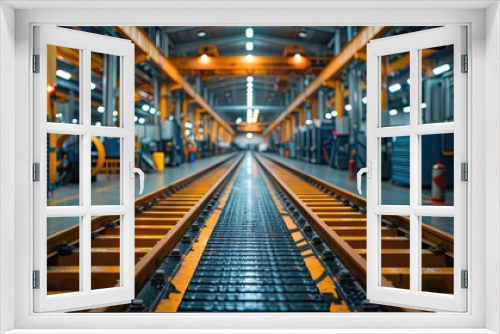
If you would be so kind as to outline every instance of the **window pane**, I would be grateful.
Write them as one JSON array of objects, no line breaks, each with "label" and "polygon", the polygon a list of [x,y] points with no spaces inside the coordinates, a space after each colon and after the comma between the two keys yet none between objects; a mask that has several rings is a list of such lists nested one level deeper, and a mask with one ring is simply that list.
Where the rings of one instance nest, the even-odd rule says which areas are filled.
[{"label": "window pane", "polygon": [[120,182],[121,177],[120,168],[121,139],[108,137],[96,137],[92,136],[92,175],[91,190],[92,188],[91,201],[91,205],[121,205]]},{"label": "window pane", "polygon": [[91,89],[92,103],[91,124],[98,126],[119,126],[120,124],[120,61],[120,57],[117,56],[92,52],[91,55],[91,82],[92,80]]},{"label": "window pane", "polygon": [[[421,230],[422,236],[422,276],[421,291],[452,294],[454,293],[453,281],[454,277],[454,257],[453,253],[454,247],[454,240],[453,236],[454,224],[454,219],[451,217],[422,217],[422,226]],[[429,224],[433,229],[431,232],[429,226]]]},{"label": "window pane", "polygon": [[80,77],[80,50],[52,45],[47,45],[47,94],[48,99],[47,110],[47,120],[50,122],[79,124],[81,119],[80,115],[79,106]]},{"label": "window pane", "polygon": [[79,166],[80,154],[80,136],[72,135],[61,135],[49,133],[47,136],[48,157],[47,166],[47,206],[64,206],[71,205],[76,206],[80,205],[80,170]]},{"label": "window pane", "polygon": [[410,275],[410,246],[409,231],[410,221],[408,216],[381,216],[381,274],[382,278],[381,282],[381,286],[398,288],[403,289],[409,289]]},{"label": "window pane", "polygon": [[381,139],[381,196],[381,205],[410,205],[410,199],[409,193],[410,189],[410,136],[386,138]]},{"label": "window pane", "polygon": [[448,122],[453,122],[454,118],[454,78],[453,45],[421,50],[422,62],[422,124]]},{"label": "window pane", "polygon": [[50,295],[80,291],[80,254],[79,250],[80,228],[80,217],[62,217],[50,218],[47,218],[47,229],[48,233],[47,242],[47,294]]},{"label": "window pane", "polygon": [[[121,252],[121,239],[120,216],[105,216],[95,217],[92,217],[92,239],[91,262],[91,272],[92,280],[91,287],[94,291],[96,289],[111,288],[120,284]],[[140,248],[140,245],[135,246]]]},{"label": "window pane", "polygon": [[454,201],[454,186],[454,134],[437,134],[433,135],[421,135],[421,172],[422,194],[422,205],[453,205]]},{"label": "window pane", "polygon": [[381,97],[381,127],[410,125],[410,119],[409,114],[410,98],[409,79],[410,71],[410,52],[400,53],[381,57],[381,82],[382,86]]}]

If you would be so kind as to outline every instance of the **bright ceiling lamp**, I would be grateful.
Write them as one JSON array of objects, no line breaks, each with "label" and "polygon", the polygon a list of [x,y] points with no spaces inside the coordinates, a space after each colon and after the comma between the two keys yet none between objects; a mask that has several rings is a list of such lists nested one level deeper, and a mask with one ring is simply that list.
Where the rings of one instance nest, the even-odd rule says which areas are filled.
[{"label": "bright ceiling lamp", "polygon": [[438,75],[448,71],[452,68],[451,67],[449,64],[443,64],[433,69],[433,73],[434,75]]},{"label": "bright ceiling lamp", "polygon": [[99,106],[97,109],[98,112],[100,113],[104,113],[105,109],[103,106]]},{"label": "bright ceiling lamp", "polygon": [[249,133],[246,134],[246,138],[249,139],[253,138],[253,134],[249,132]]},{"label": "bright ceiling lamp", "polygon": [[249,83],[253,83],[254,81],[254,80],[253,76],[247,76],[246,81]]},{"label": "bright ceiling lamp", "polygon": [[56,71],[56,74],[57,76],[67,80],[69,80],[72,76],[69,72],[62,70],[61,71],[60,69]]},{"label": "bright ceiling lamp", "polygon": [[397,83],[395,84],[394,84],[388,87],[389,92],[394,93],[400,90],[401,88],[401,84]]},{"label": "bright ceiling lamp", "polygon": [[245,49],[248,51],[253,51],[254,49],[254,43],[252,42],[246,42],[245,45]]},{"label": "bright ceiling lamp", "polygon": [[295,53],[294,57],[294,61],[295,63],[299,63],[302,62],[303,57],[302,56],[300,53]]},{"label": "bright ceiling lamp", "polygon": [[197,36],[200,38],[202,38],[206,36],[206,32],[204,30],[200,30],[197,32]]},{"label": "bright ceiling lamp", "polygon": [[390,110],[389,111],[389,115],[394,116],[398,114],[398,111],[396,109],[392,109]]},{"label": "bright ceiling lamp", "polygon": [[332,114],[331,113],[327,113],[324,115],[325,119],[330,120],[332,118]]},{"label": "bright ceiling lamp", "polygon": [[331,114],[333,117],[337,117],[338,114],[336,110],[332,110]]},{"label": "bright ceiling lamp", "polygon": [[96,88],[96,84],[92,82],[91,83],[91,90],[94,90]]},{"label": "bright ceiling lamp", "polygon": [[313,123],[314,122],[310,119],[307,119],[305,122],[306,125],[312,125]]},{"label": "bright ceiling lamp", "polygon": [[421,108],[424,109],[428,106],[427,105],[425,102],[421,104]]},{"label": "bright ceiling lamp", "polygon": [[254,36],[254,29],[250,27],[245,29],[245,34],[246,38],[253,38]]},{"label": "bright ceiling lamp", "polygon": [[345,110],[347,111],[351,111],[352,110],[352,106],[350,104],[346,104],[348,105],[345,105]]},{"label": "bright ceiling lamp", "polygon": [[102,123],[100,121],[96,121],[95,124],[95,126],[102,126]]},{"label": "bright ceiling lamp", "polygon": [[236,124],[239,125],[242,123],[242,118],[240,117],[239,116],[236,120]]},{"label": "bright ceiling lamp", "polygon": [[150,106],[146,104],[145,104],[141,106],[142,110],[146,112],[150,110]]},{"label": "bright ceiling lamp", "polygon": [[406,106],[403,108],[403,112],[405,113],[409,113],[411,109],[410,110],[410,106]]},{"label": "bright ceiling lamp", "polygon": [[249,61],[253,61],[254,59],[253,55],[251,54],[247,54],[245,57],[246,60]]},{"label": "bright ceiling lamp", "polygon": [[140,119],[139,117],[138,123],[140,124],[144,124],[145,123],[145,119],[141,117]]},{"label": "bright ceiling lamp", "polygon": [[200,57],[200,62],[203,63],[208,63],[209,59],[208,55],[204,53],[204,55],[203,53]]},{"label": "bright ceiling lamp", "polygon": [[247,88],[253,88],[254,86],[253,82],[247,82]]},{"label": "bright ceiling lamp", "polygon": [[149,113],[150,111],[150,114],[154,115],[156,113],[156,109],[153,107],[154,108],[150,108]]},{"label": "bright ceiling lamp", "polygon": [[299,37],[302,38],[307,38],[308,36],[306,29],[301,29],[298,34]]}]

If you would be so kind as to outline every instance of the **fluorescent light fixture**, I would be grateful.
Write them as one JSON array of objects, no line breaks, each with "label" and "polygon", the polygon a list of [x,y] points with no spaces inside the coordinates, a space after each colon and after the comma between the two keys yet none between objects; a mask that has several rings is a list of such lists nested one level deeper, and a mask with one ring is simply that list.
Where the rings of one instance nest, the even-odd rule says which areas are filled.
[{"label": "fluorescent light fixture", "polygon": [[113,111],[112,115],[115,116],[119,115],[118,114],[118,111],[114,110],[116,111]]},{"label": "fluorescent light fixture", "polygon": [[253,83],[254,81],[254,80],[253,76],[247,76],[246,81],[249,83]]},{"label": "fluorescent light fixture", "polygon": [[105,109],[103,106],[99,106],[97,109],[98,112],[100,113],[104,113]]},{"label": "fluorescent light fixture", "polygon": [[253,138],[253,133],[249,132],[246,134],[246,138],[249,139]]},{"label": "fluorescent light fixture", "polygon": [[332,110],[331,114],[333,117],[337,117],[338,114],[336,110]]},{"label": "fluorescent light fixture", "polygon": [[149,113],[150,111],[150,114],[154,115],[156,113],[156,109],[153,107],[154,108],[150,108]]},{"label": "fluorescent light fixture", "polygon": [[242,123],[242,118],[240,117],[239,116],[236,120],[236,124],[239,125]]},{"label": "fluorescent light fixture", "polygon": [[351,111],[352,110],[352,106],[350,104],[346,104],[348,105],[345,105],[345,110],[347,111]]},{"label": "fluorescent light fixture", "polygon": [[393,93],[399,91],[401,89],[401,85],[399,83],[395,83],[397,84],[394,84],[388,87],[389,92]]},{"label": "fluorescent light fixture", "polygon": [[246,41],[245,46],[246,51],[253,51],[254,49],[254,43],[252,42],[247,42]]},{"label": "fluorescent light fixture", "polygon": [[410,111],[410,106],[406,106],[403,108],[403,112],[405,113],[409,113]]},{"label": "fluorescent light fixture", "polygon": [[328,120],[330,120],[332,118],[332,114],[331,113],[327,113],[323,116]]},{"label": "fluorescent light fixture", "polygon": [[247,82],[247,88],[253,88],[254,86],[253,82]]},{"label": "fluorescent light fixture", "polygon": [[150,110],[150,106],[146,104],[145,104],[141,106],[142,110],[146,112]]},{"label": "fluorescent light fixture", "polygon": [[92,82],[91,83],[91,90],[94,90],[96,88],[96,84]]},{"label": "fluorescent light fixture", "polygon": [[396,109],[392,109],[390,110],[389,111],[389,115],[394,116],[398,114],[398,111]]},{"label": "fluorescent light fixture", "polygon": [[61,113],[57,113],[56,116],[58,118],[62,118],[63,114]]},{"label": "fluorescent light fixture", "polygon": [[100,126],[103,124],[99,121],[96,121],[95,124],[95,126]]},{"label": "fluorescent light fixture", "polygon": [[406,81],[407,84],[410,85],[410,79],[409,77]]},{"label": "fluorescent light fixture", "polygon": [[245,34],[246,38],[253,38],[254,36],[254,29],[250,27],[245,29]]},{"label": "fluorescent light fixture", "polygon": [[139,124],[144,124],[145,123],[145,119],[142,117],[138,119]]},{"label": "fluorescent light fixture", "polygon": [[184,124],[186,128],[192,128],[193,127],[192,123],[188,122],[187,122]]},{"label": "fluorescent light fixture", "polygon": [[424,109],[428,106],[427,105],[425,102],[421,104],[421,108]]},{"label": "fluorescent light fixture", "polygon": [[367,97],[366,96],[362,98],[362,102],[363,104],[367,104]]},{"label": "fluorescent light fixture", "polygon": [[433,69],[433,73],[434,75],[438,75],[443,73],[449,71],[451,68],[449,64],[443,64]]},{"label": "fluorescent light fixture", "polygon": [[134,116],[134,121],[137,122],[138,120],[138,116]]},{"label": "fluorescent light fixture", "polygon": [[78,121],[75,117],[73,120],[72,118],[72,123],[75,124],[79,123],[78,122]]},{"label": "fluorescent light fixture", "polygon": [[72,76],[69,72],[62,70],[60,70],[60,69],[56,71],[56,75],[64,79],[69,80]]},{"label": "fluorescent light fixture", "polygon": [[303,29],[299,31],[298,36],[301,38],[307,38],[308,36],[307,31],[304,29]]},{"label": "fluorescent light fixture", "polygon": [[206,36],[206,32],[203,30],[201,30],[197,32],[197,36],[200,38],[202,38]]},{"label": "fluorescent light fixture", "polygon": [[312,125],[313,121],[311,119],[307,119],[305,122],[306,125]]}]

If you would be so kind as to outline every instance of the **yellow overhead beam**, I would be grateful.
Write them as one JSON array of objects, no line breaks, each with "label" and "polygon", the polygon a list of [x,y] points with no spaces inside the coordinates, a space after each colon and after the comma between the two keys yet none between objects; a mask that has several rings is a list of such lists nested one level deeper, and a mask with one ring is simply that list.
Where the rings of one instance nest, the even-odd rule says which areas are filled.
[{"label": "yellow overhead beam", "polygon": [[389,27],[382,26],[374,27],[362,27],[357,33],[328,64],[318,76],[307,86],[303,92],[299,93],[297,97],[277,119],[272,124],[268,126],[264,132],[265,136],[274,128],[289,114],[295,110],[309,97],[321,87],[323,83],[338,73],[350,62],[356,57],[356,53],[362,51],[371,40],[378,37],[386,31]]},{"label": "yellow overhead beam", "polygon": [[119,34],[132,41],[143,53],[147,54],[148,58],[158,66],[163,72],[165,74],[182,87],[182,89],[198,103],[200,107],[204,108],[215,120],[229,132],[234,135],[235,131],[219,116],[205,100],[202,96],[197,93],[194,88],[180,73],[171,61],[164,56],[145,32],[140,27],[130,26],[117,26],[115,28]]}]

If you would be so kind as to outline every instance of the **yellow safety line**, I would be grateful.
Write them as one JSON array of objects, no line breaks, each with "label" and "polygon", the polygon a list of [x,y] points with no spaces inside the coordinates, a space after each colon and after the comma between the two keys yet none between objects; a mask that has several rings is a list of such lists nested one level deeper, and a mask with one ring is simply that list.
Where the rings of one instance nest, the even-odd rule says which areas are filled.
[{"label": "yellow safety line", "polygon": [[[74,194],[76,195],[69,196],[63,199],[55,200],[48,202],[48,205],[56,205],[73,199],[77,199],[79,198],[79,194]],[[92,194],[99,193],[115,188],[119,186],[119,182],[118,185],[111,185],[106,187],[100,188],[91,192],[94,193]]]},{"label": "yellow safety line", "polygon": [[201,230],[196,243],[193,243],[193,248],[182,260],[180,268],[171,279],[170,281],[175,287],[177,291],[169,294],[167,299],[163,299],[159,304],[155,310],[155,312],[176,312],[182,300],[188,286],[192,278],[208,242],[232,190],[235,180],[237,174],[234,174],[227,187],[226,187],[217,207],[206,222],[205,227]]},{"label": "yellow safety line", "polygon": [[[311,249],[308,249],[301,252],[301,255],[312,277],[315,281],[324,275],[325,269],[322,264]],[[274,202],[282,216],[288,229],[290,230],[295,230],[297,226],[287,212],[282,204],[279,200],[276,194],[276,190],[270,185],[268,178],[265,178],[265,182],[268,189]],[[323,279],[317,283],[318,290],[323,294],[332,294],[334,298],[338,298],[338,294],[333,280],[328,274]],[[342,300],[341,304],[337,305],[333,303],[330,304],[330,312],[352,312],[344,300]],[[298,231],[290,233],[295,243],[305,237]],[[307,241],[303,241],[295,245],[299,247],[307,245]]]}]

